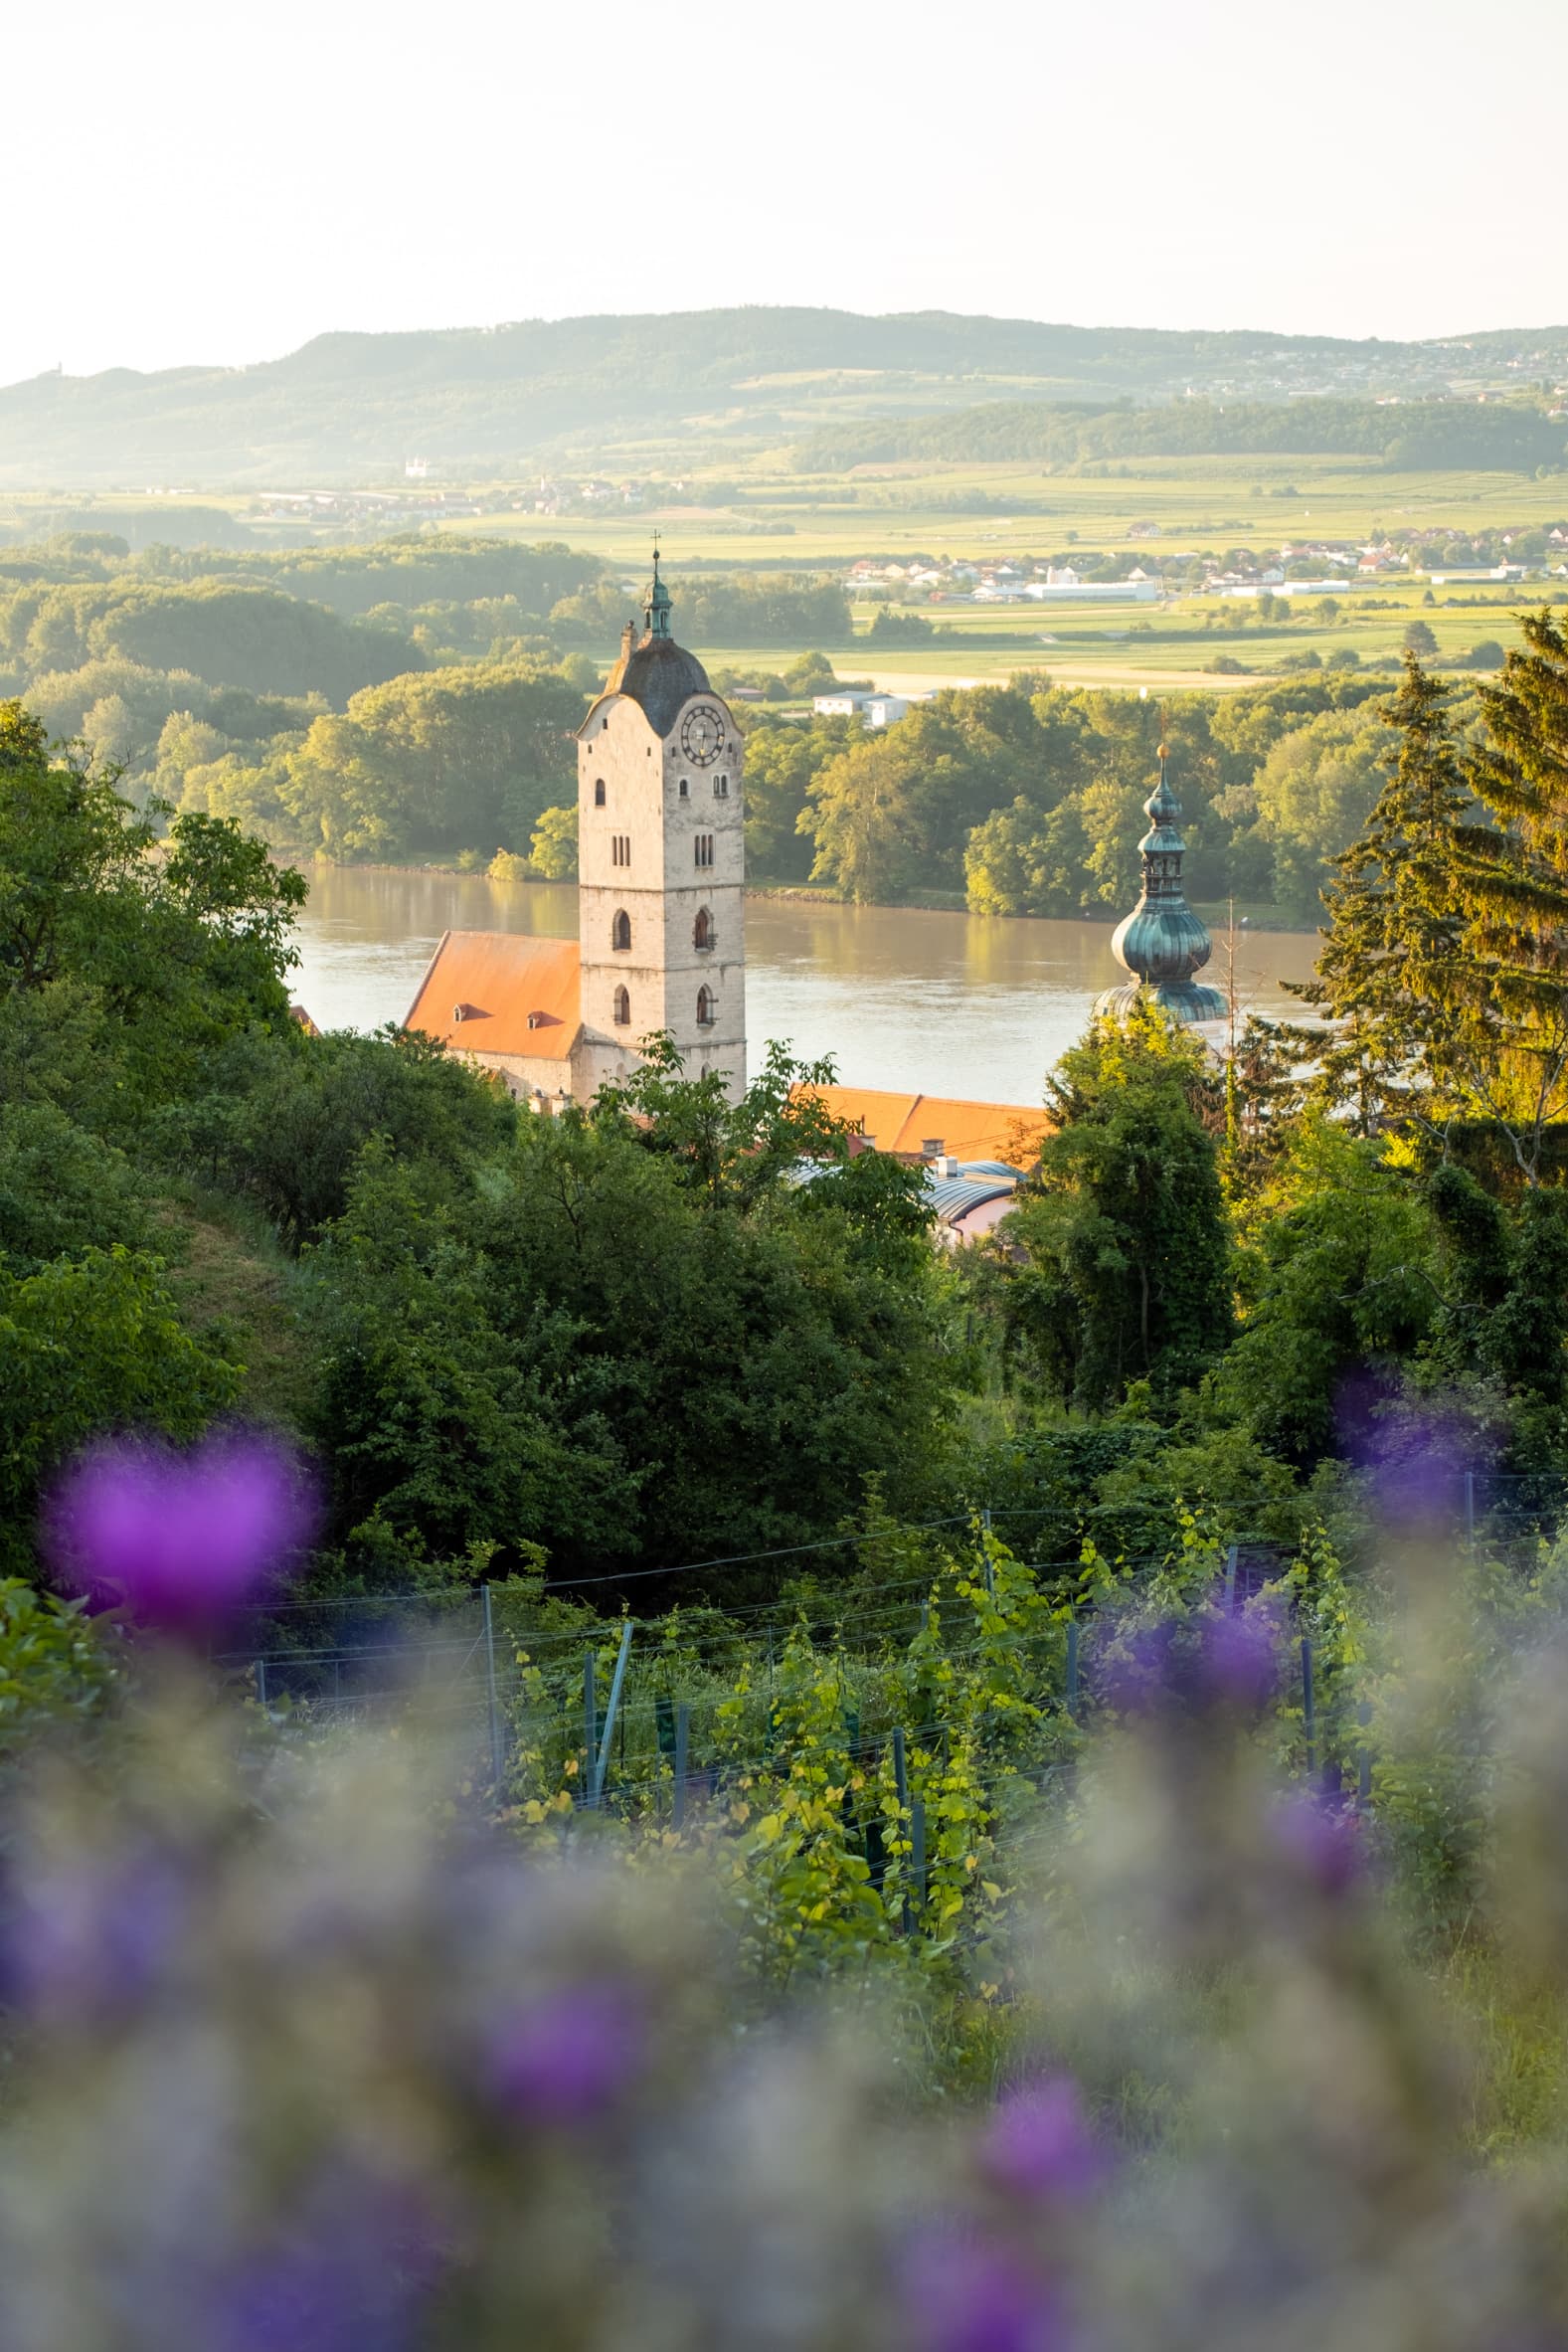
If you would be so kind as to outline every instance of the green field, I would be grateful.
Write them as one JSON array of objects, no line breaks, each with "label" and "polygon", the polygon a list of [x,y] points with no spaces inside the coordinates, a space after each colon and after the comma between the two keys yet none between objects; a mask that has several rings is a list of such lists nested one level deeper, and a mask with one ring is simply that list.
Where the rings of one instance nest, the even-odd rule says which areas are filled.
[{"label": "green field", "polygon": [[[634,601],[656,536],[679,604],[683,567],[756,574],[844,574],[856,560],[1077,558],[1135,552],[1150,570],[1178,555],[1277,554],[1288,543],[1365,543],[1384,532],[1443,531],[1458,536],[1550,526],[1568,515],[1568,476],[1451,470],[1399,473],[1372,458],[1221,456],[1132,460],[1053,471],[1038,464],[880,462],[829,475],[795,472],[788,450],[727,442],[715,425],[694,464],[689,445],[667,440],[600,448],[567,477],[680,481],[665,502],[538,514],[535,481],[443,483],[479,508],[424,526],[446,534],[561,541],[615,565]],[[1436,588],[1421,577],[1352,582],[1330,627],[1307,602],[1287,625],[1260,625],[1249,606],[1210,595],[1143,605],[980,606],[946,601],[918,609],[945,633],[915,646],[829,647],[840,670],[913,691],[1043,668],[1061,683],[1224,692],[1276,674],[1295,656],[1354,653],[1359,664],[1388,660],[1417,612],[1434,628],[1440,662],[1460,662],[1480,640],[1509,641],[1517,609],[1568,592],[1568,581]],[[71,521],[109,530],[173,512],[167,492],[87,498]],[[264,543],[297,543],[299,530],[264,516],[253,495],[234,492],[192,499],[232,516]],[[700,647],[713,666],[778,670],[808,646],[793,643],[767,648]],[[28,533],[58,525],[58,505],[35,495],[10,502],[7,519]],[[367,537],[365,529],[325,523],[321,543]],[[1212,669],[1217,656],[1244,664],[1242,675]],[[857,606],[857,627],[869,628],[873,605]]]},{"label": "green field", "polygon": [[[641,579],[651,538],[659,537],[678,599],[682,563],[750,572],[844,569],[861,558],[904,560],[915,554],[976,561],[1127,552],[1132,525],[1156,523],[1157,537],[1132,541],[1149,567],[1177,553],[1276,552],[1288,542],[1369,541],[1382,532],[1445,529],[1457,534],[1551,525],[1568,513],[1568,482],[1495,472],[1393,473],[1372,460],[1231,457],[1126,464],[1066,476],[1019,465],[867,465],[846,477],[798,476],[781,452],[723,471],[737,493],[725,507],[688,503],[547,517],[500,508],[501,490],[488,484],[474,493],[493,510],[440,527],[534,538],[549,533],[621,566],[628,588]],[[1352,581],[1332,626],[1322,625],[1310,600],[1287,626],[1261,626],[1244,605],[1206,595],[1150,606],[978,607],[949,603],[919,608],[951,637],[847,658],[855,673],[913,690],[1040,668],[1065,683],[1226,690],[1275,674],[1292,655],[1353,652],[1362,664],[1398,654],[1406,627],[1418,614],[1434,628],[1441,661],[1461,659],[1479,640],[1510,638],[1510,614],[1563,588],[1538,582],[1435,589],[1422,578]],[[783,668],[803,646],[759,650],[703,646],[713,665]],[[616,481],[671,459],[668,451],[606,452],[598,469]],[[1245,676],[1210,669],[1217,654],[1243,661]],[[956,512],[957,500],[992,502],[997,511]]]}]

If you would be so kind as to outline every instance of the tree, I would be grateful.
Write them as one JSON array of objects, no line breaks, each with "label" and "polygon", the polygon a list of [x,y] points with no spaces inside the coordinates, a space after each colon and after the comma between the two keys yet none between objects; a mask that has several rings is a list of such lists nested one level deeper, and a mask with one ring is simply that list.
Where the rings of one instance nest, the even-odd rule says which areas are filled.
[{"label": "tree", "polygon": [[178,1440],[194,1437],[236,1398],[238,1369],[182,1328],[162,1284],[157,1260],[117,1247],[89,1250],[80,1258],[59,1258],[17,1280],[0,1273],[0,1357],[7,1369],[0,1391],[0,1565],[9,1573],[28,1574],[33,1566],[31,1538],[41,1486],[75,1449],[103,1428],[153,1427]]},{"label": "tree", "polygon": [[454,1183],[472,1163],[506,1145],[517,1116],[507,1091],[418,1032],[388,1030],[373,1038],[342,1032],[309,1038],[291,1028],[272,1037],[240,1036],[212,1066],[212,1092],[191,1102],[166,1127],[167,1149],[255,1198],[296,1248],[345,1211],[357,1161],[375,1138],[400,1160],[425,1162],[451,1171]]},{"label": "tree", "polygon": [[1122,1027],[1100,1022],[1065,1056],[1045,1095],[1059,1125],[1043,1146],[1039,1176],[1006,1225],[1006,1237],[1024,1251],[1025,1264],[1006,1310],[1048,1387],[1076,1409],[1103,1412],[1118,1403],[1132,1381],[1144,1380],[1164,1402],[1201,1376],[1231,1337],[1230,1247],[1213,1130],[1222,1112],[1201,1043],[1175,1030],[1157,1010],[1136,1008]]},{"label": "tree", "polygon": [[1395,749],[1383,762],[1390,772],[1360,838],[1333,860],[1334,879],[1323,898],[1329,922],[1315,980],[1294,990],[1337,1026],[1322,1052],[1320,1090],[1327,1101],[1354,1103],[1363,1134],[1390,1105],[1439,1121],[1452,1113],[1461,1027],[1454,1006],[1463,983],[1465,926],[1456,895],[1456,863],[1470,799],[1447,722],[1448,689],[1423,670],[1413,653],[1407,654],[1404,684],[1384,715],[1395,731]]},{"label": "tree", "polygon": [[1438,639],[1429,623],[1417,618],[1406,627],[1402,642],[1407,653],[1429,659],[1438,653]]},{"label": "tree", "polygon": [[1378,799],[1381,761],[1391,740],[1378,714],[1364,706],[1356,711],[1325,711],[1280,738],[1269,752],[1252,785],[1259,836],[1269,843],[1274,861],[1273,901],[1283,912],[1311,921],[1318,914],[1328,867],[1360,835]]},{"label": "tree", "polygon": [[746,739],[746,849],[748,872],[761,881],[803,882],[809,877],[813,851],[802,823],[813,780],[860,731],[858,722],[846,718],[816,716],[805,726],[768,718],[748,728]]},{"label": "tree", "polygon": [[1341,1443],[1339,1419],[1348,1382],[1359,1379],[1375,1395],[1397,1391],[1403,1365],[1435,1327],[1444,1299],[1434,1218],[1408,1175],[1391,1167],[1380,1146],[1346,1135],[1340,1125],[1316,1112],[1295,1127],[1287,1157],[1253,1206],[1238,1271],[1244,1318],[1241,1332],[1205,1387],[1205,1401],[1281,1457],[1307,1466]]},{"label": "tree", "polygon": [[576,880],[578,872],[579,822],[577,807],[573,804],[545,810],[531,835],[528,854],[529,865],[538,876],[551,881]]},{"label": "tree", "polygon": [[313,839],[336,856],[419,856],[524,842],[547,809],[561,805],[573,787],[572,735],[583,717],[583,697],[575,684],[543,663],[473,663],[401,677],[353,696],[345,716],[318,717],[289,759],[286,797],[300,839]]},{"label": "tree", "polygon": [[[519,1120],[511,1151],[467,1175],[447,1162],[395,1160],[378,1144],[357,1165],[344,1211],[310,1257],[306,1314],[328,1368],[315,1431],[339,1470],[338,1532],[362,1548],[390,1529],[409,1556],[464,1552],[472,1543],[543,1543],[560,1571],[612,1558],[661,1567],[813,1538],[833,1529],[876,1474],[901,1503],[928,1492],[950,1404],[957,1360],[942,1344],[942,1280],[919,1174],[875,1153],[849,1161],[847,1139],[816,1102],[797,1096],[788,1058],[775,1053],[740,1107],[657,1051],[646,1071],[592,1112]],[[795,1181],[806,1148],[825,1154],[816,1182]]]},{"label": "tree", "polygon": [[1527,1184],[1537,1181],[1547,1125],[1558,1114],[1568,1080],[1568,865],[1560,838],[1565,797],[1560,706],[1568,663],[1561,636],[1545,614],[1536,619],[1530,651],[1512,656],[1501,687],[1483,690],[1491,741],[1460,750],[1447,715],[1448,691],[1407,654],[1406,682],[1386,713],[1399,742],[1391,773],[1362,837],[1336,861],[1327,940],[1314,983],[1299,992],[1338,1025],[1319,1057],[1324,1098],[1355,1101],[1364,1130],[1389,1110],[1442,1139],[1456,1121],[1481,1122],[1503,1138]]}]

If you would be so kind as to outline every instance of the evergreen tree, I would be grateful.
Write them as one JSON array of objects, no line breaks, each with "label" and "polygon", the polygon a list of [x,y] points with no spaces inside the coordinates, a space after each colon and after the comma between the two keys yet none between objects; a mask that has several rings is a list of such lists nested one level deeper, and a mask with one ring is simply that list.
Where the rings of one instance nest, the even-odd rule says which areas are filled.
[{"label": "evergreen tree", "polygon": [[1481,691],[1490,740],[1458,746],[1446,711],[1447,689],[1408,657],[1405,682],[1386,715],[1399,734],[1390,776],[1361,839],[1336,861],[1337,879],[1325,897],[1330,922],[1316,982],[1299,992],[1337,1025],[1320,1058],[1320,1092],[1332,1103],[1353,1102],[1366,1132],[1392,1107],[1442,1134],[1458,1121],[1482,1123],[1502,1137],[1527,1184],[1536,1182],[1547,1124],[1563,1110],[1568,1052],[1568,641],[1544,612],[1524,623],[1530,650],[1511,654],[1500,685]]},{"label": "evergreen tree", "polygon": [[1568,1075],[1568,636],[1545,610],[1521,620],[1528,650],[1510,650],[1500,683],[1480,692],[1487,734],[1468,752],[1466,781],[1494,823],[1465,828],[1458,896],[1467,916],[1467,985],[1477,1011],[1467,1069],[1475,1106],[1504,1131],[1528,1183],[1536,1180],[1545,1127],[1563,1116]]},{"label": "evergreen tree", "polygon": [[1330,1104],[1353,1104],[1362,1134],[1394,1105],[1442,1116],[1452,1109],[1455,1025],[1450,1013],[1463,961],[1465,927],[1456,892],[1456,846],[1471,800],[1447,718],[1448,689],[1407,653],[1404,683],[1384,715],[1398,733],[1386,782],[1361,837],[1334,860],[1335,878],[1323,896],[1329,922],[1315,980],[1294,991],[1335,1023],[1335,1034],[1319,1051],[1319,1091]]}]

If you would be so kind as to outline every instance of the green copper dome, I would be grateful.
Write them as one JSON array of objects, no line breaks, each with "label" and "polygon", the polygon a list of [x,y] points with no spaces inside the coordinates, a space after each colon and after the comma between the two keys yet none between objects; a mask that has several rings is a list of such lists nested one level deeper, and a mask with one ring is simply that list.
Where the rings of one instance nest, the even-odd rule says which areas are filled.
[{"label": "green copper dome", "polygon": [[1181,872],[1185,843],[1177,825],[1182,811],[1166,780],[1166,745],[1160,743],[1158,782],[1143,807],[1151,827],[1139,843],[1143,888],[1136,908],[1116,928],[1112,950],[1132,978],[1101,995],[1095,1008],[1098,1015],[1120,1016],[1139,1000],[1152,1000],[1177,1021],[1198,1022],[1223,1016],[1226,1002],[1220,992],[1194,979],[1213,952],[1209,932],[1186,901]]}]

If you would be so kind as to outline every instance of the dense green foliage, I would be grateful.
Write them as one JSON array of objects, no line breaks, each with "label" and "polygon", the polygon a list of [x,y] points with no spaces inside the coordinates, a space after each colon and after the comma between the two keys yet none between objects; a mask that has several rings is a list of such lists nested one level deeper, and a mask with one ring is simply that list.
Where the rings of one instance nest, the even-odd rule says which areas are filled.
[{"label": "dense green foliage", "polygon": [[[1118,693],[1057,688],[1023,674],[1010,685],[944,690],[890,729],[869,731],[841,718],[816,717],[805,725],[763,713],[747,724],[748,866],[758,880],[823,882],[856,899],[891,902],[923,890],[962,892],[977,913],[1061,915],[1125,910],[1159,727],[1158,708]],[[1377,754],[1387,738],[1373,681],[1325,676],[1220,699],[1182,694],[1169,704],[1173,770],[1183,806],[1189,887],[1196,898],[1273,899],[1298,920],[1314,921],[1329,860],[1354,839],[1378,794]]]},{"label": "dense green foliage", "polygon": [[[1471,334],[1459,352],[1436,344],[1271,334],[1084,327],[934,311],[873,316],[824,308],[752,305],[690,312],[515,321],[488,328],[391,334],[325,333],[288,356],[243,370],[191,367],[145,375],[116,369],[82,381],[45,374],[0,392],[0,415],[15,478],[82,483],[135,479],[294,483],[381,474],[390,452],[437,446],[448,463],[537,477],[537,452],[621,433],[645,443],[651,428],[711,434],[716,419],[760,442],[783,439],[783,411],[908,409],[912,386],[932,404],[973,405],[977,385],[992,384],[1006,402],[1033,386],[1044,401],[1136,399],[1177,415],[1190,392],[1285,410],[1279,388],[1338,386],[1421,399],[1488,361],[1497,372],[1522,349],[1517,334]],[[1565,366],[1562,330],[1539,329],[1523,345],[1541,373]]]},{"label": "dense green foliage", "polygon": [[[954,1257],[933,1249],[921,1176],[881,1153],[857,1154],[777,1052],[737,1106],[657,1050],[632,1082],[559,1118],[539,1118],[422,1038],[309,1036],[286,1013],[287,925],[304,887],[225,814],[138,808],[14,704],[0,716],[0,1313],[13,1373],[4,1399],[9,1564],[26,1559],[31,1502],[63,1456],[95,1428],[143,1422],[184,1437],[233,1407],[286,1417],[318,1457],[327,1507],[316,1578],[340,1591],[439,1590],[490,1562],[614,1581],[655,1571],[724,1598],[777,1580],[758,1556],[828,1538],[869,1506],[903,1517],[990,1506],[1031,1516],[1044,1542],[1146,1557],[1190,1509],[1217,1510],[1268,1542],[1304,1540],[1313,1515],[1347,1508],[1358,1477],[1437,1448],[1445,1468],[1524,1476],[1542,1496],[1568,1471],[1568,1222],[1563,1215],[1562,839],[1568,803],[1561,633],[1538,616],[1466,734],[1417,662],[1387,704],[1311,684],[1171,717],[1193,778],[1195,857],[1231,855],[1268,820],[1299,861],[1315,825],[1344,831],[1318,988],[1329,1030],[1247,1028],[1231,1072],[1150,1013],[1095,1029],[1044,1084],[1053,1130],[1006,1225]],[[1135,824],[1153,757],[1147,706],[1042,688],[946,695],[879,739],[842,720],[755,728],[757,810],[783,850],[818,811],[851,876],[908,887],[910,829],[960,856],[966,815],[1044,748],[1072,796]],[[357,729],[364,759],[400,756],[400,727],[455,725],[430,672],[314,725]],[[902,832],[865,776],[903,789]]]},{"label": "dense green foliage", "polygon": [[860,463],[913,459],[1040,461],[1053,465],[1143,455],[1303,454],[1331,453],[1380,457],[1391,470],[1493,468],[1527,471],[1568,462],[1568,435],[1560,419],[1533,405],[1436,401],[1398,405],[1322,397],[1253,402],[1193,398],[1154,407],[1063,405],[998,401],[981,407],[825,428],[795,450],[794,462],[803,471],[844,471]]},{"label": "dense green foliage", "polygon": [[[894,1162],[849,1158],[845,1137],[793,1084],[807,1073],[773,1055],[741,1105],[657,1055],[627,1090],[555,1121],[520,1115],[506,1093],[418,1036],[307,1035],[286,1010],[287,922],[304,886],[225,817],[137,811],[105,775],[48,747],[39,724],[14,704],[0,712],[0,1307],[6,1565],[27,1559],[33,1501],[57,1465],[94,1430],[144,1424],[187,1438],[231,1406],[270,1409],[231,1332],[182,1275],[191,1213],[228,1221],[233,1251],[250,1222],[274,1235],[296,1264],[278,1311],[296,1366],[289,1413],[320,1456],[327,1493],[325,1556],[339,1578],[417,1584],[489,1557],[664,1564],[812,1538],[876,1478],[907,1503],[938,1478],[961,1363],[919,1180]],[[815,1184],[793,1181],[802,1153],[822,1163]]]}]

